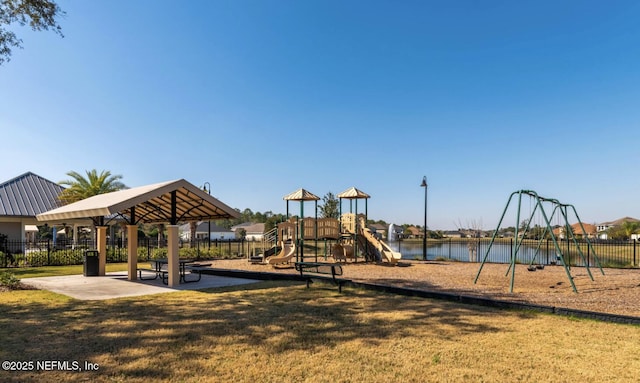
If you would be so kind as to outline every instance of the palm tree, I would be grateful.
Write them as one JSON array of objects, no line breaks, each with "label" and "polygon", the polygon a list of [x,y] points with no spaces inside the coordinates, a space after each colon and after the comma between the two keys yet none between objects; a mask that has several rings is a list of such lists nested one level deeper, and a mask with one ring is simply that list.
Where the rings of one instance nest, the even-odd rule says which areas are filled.
[{"label": "palm tree", "polygon": [[631,221],[625,221],[622,225],[622,231],[623,229],[625,239],[630,239],[632,234],[635,234],[638,229],[640,229],[640,224],[639,222]]},{"label": "palm tree", "polygon": [[[73,179],[61,181],[58,184],[68,186],[59,194],[58,199],[64,204],[69,204],[75,202],[97,195],[125,189],[128,188],[119,180],[123,177],[120,175],[112,175],[110,171],[102,171],[98,174],[97,170],[94,169],[90,171],[86,171],[86,178],[73,170],[66,174]],[[93,231],[94,239],[96,239],[96,225],[99,223],[94,219]]]},{"label": "palm tree", "polygon": [[128,188],[119,180],[123,179],[121,175],[112,175],[110,171],[103,170],[99,173],[94,169],[90,171],[86,171],[86,178],[73,170],[66,174],[73,179],[61,181],[58,184],[68,187],[59,194],[59,200],[65,204],[67,204],[82,200],[92,196],[120,190]]}]

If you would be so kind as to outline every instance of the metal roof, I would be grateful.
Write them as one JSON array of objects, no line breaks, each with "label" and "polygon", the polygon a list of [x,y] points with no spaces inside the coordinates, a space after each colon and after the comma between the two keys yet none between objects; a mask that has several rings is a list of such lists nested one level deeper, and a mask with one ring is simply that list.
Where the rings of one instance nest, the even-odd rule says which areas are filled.
[{"label": "metal roof", "polygon": [[41,213],[54,209],[61,205],[58,201],[58,195],[64,188],[57,184],[35,174],[30,171],[3,183],[0,186],[0,216],[10,216],[33,217]]},{"label": "metal roof", "polygon": [[[135,223],[143,222],[148,223],[171,222],[173,217],[178,222],[236,217],[240,215],[236,210],[223,203],[189,182],[182,179],[101,194],[40,214],[36,218],[40,221],[50,221],[79,218],[102,217],[117,214],[131,218],[135,209]],[[175,205],[172,201],[172,196],[175,191]]]}]

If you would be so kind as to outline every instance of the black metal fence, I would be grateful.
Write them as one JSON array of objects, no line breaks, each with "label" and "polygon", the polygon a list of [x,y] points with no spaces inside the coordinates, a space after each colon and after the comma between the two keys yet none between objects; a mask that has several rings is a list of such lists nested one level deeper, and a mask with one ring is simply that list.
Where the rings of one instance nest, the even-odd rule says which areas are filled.
[{"label": "black metal fence", "polygon": [[[84,240],[79,242],[42,240],[33,242],[9,241],[0,244],[0,268],[82,264],[85,250],[97,249],[92,240]],[[602,266],[624,268],[640,266],[640,243],[636,240],[628,241],[590,240],[591,247],[583,240],[577,242],[562,240],[558,244],[567,264],[575,266],[596,265],[596,255]],[[450,260],[466,262],[480,262],[487,256],[486,262],[497,263],[509,263],[516,245],[515,239],[511,238],[496,239],[489,250],[490,239],[447,238],[438,240],[428,239],[427,260]],[[184,258],[201,259],[244,257],[265,251],[261,241],[229,240],[208,241],[205,239],[192,242],[179,242],[179,255]],[[524,240],[517,251],[516,263],[555,264],[559,262],[553,240]],[[167,241],[154,238],[141,238],[138,242],[138,261],[167,257]],[[390,244],[401,252],[404,259],[422,259],[422,241],[401,241]],[[115,240],[107,242],[107,262],[127,262],[127,242]],[[583,252],[584,260],[580,255],[578,248]]]},{"label": "black metal fence", "polygon": [[[85,251],[97,249],[94,242],[88,239],[75,242],[62,240],[54,241],[50,240],[30,241],[6,241],[0,244],[0,268],[46,266],[74,265],[83,263]],[[202,240],[179,243],[179,253],[181,257],[197,259],[204,259],[218,257],[227,258],[242,257],[260,250],[260,242],[241,240],[216,240],[210,241]],[[154,238],[141,238],[138,242],[138,261],[167,257],[167,241]],[[127,262],[127,241],[115,240],[107,242],[107,262]]]},{"label": "black metal fence", "polygon": [[[524,239],[517,250],[516,263],[555,264],[560,263],[558,256],[558,250],[563,256],[566,263],[574,266],[597,265],[596,259],[600,261],[603,267],[614,267],[623,268],[639,266],[640,258],[640,243],[636,240],[624,241],[602,240],[583,240],[575,241],[559,240],[557,249],[552,239],[537,240],[531,239]],[[512,256],[517,245],[515,238],[503,238],[497,239],[491,244],[491,238],[448,238],[437,240],[429,239],[427,247],[427,260],[437,259],[470,262],[481,262],[486,257],[486,262],[497,263],[510,263]],[[398,248],[405,259],[421,259],[422,253],[422,242],[413,242],[403,241],[398,244]]]}]

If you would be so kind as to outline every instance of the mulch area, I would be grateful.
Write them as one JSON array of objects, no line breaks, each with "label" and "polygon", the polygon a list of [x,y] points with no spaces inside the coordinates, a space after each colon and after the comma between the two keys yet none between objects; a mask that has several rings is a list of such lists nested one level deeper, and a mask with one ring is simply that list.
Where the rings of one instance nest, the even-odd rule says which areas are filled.
[{"label": "mulch area", "polygon": [[[510,292],[511,274],[508,264],[485,264],[480,273],[477,283],[473,283],[480,268],[480,263],[402,260],[395,267],[388,264],[356,263],[343,264],[343,277],[354,281],[428,291],[442,292],[507,301],[620,315],[640,317],[640,269],[604,269],[604,276],[599,268],[591,267],[592,281],[585,267],[571,267],[570,272],[578,292],[573,291],[568,275],[562,266],[549,266],[529,272],[527,265],[516,265],[512,292]],[[245,259],[216,260],[212,266],[217,269],[222,269],[295,274],[294,268],[274,268],[268,265],[252,264]]]}]

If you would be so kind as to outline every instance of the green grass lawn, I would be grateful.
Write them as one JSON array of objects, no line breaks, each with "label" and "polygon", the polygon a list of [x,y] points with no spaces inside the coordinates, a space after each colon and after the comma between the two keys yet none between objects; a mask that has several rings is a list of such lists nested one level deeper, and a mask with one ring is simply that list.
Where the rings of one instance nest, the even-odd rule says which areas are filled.
[{"label": "green grass lawn", "polygon": [[0,293],[0,359],[14,361],[68,361],[69,365],[84,368],[87,361],[98,371],[0,371],[0,381],[181,382],[440,382],[444,381],[501,382],[637,382],[640,366],[640,327],[606,323],[518,311],[505,311],[440,301],[376,293],[348,288],[340,295],[333,286],[317,283],[307,290],[303,284],[285,282],[262,282],[257,284],[198,291],[190,291],[98,301],[79,301],[46,291],[12,291]]}]

